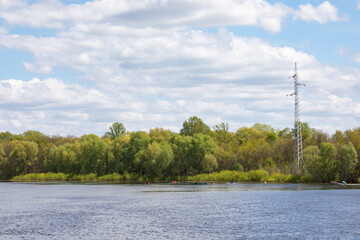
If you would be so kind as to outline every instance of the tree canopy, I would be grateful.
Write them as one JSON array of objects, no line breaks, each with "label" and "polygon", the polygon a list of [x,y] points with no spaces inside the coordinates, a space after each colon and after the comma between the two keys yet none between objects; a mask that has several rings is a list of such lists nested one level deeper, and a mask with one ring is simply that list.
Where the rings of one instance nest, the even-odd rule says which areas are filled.
[{"label": "tree canopy", "polygon": [[[69,136],[65,137],[55,136],[49,136],[37,131],[27,131],[22,134],[14,134],[7,132],[0,132],[0,179],[9,179],[19,174],[51,172],[55,173],[78,174],[87,174],[92,173],[99,176],[109,174],[117,173],[121,174],[132,173],[155,178],[162,178],[178,176],[186,176],[225,170],[248,171],[262,169],[270,173],[290,174],[294,172],[294,167],[292,129],[275,130],[270,125],[262,124],[255,124],[251,127],[242,127],[231,133],[229,123],[220,123],[214,126],[212,131],[200,118],[194,116],[183,122],[183,127],[178,134],[161,128],[151,129],[147,132],[143,131],[126,132],[124,125],[118,122],[111,125],[109,131],[102,137],[92,134],[86,134],[80,137]],[[360,128],[343,131],[336,131],[332,137],[322,131],[310,128],[307,123],[303,123],[304,162],[307,171],[316,181],[327,182],[334,180],[358,181],[360,174],[359,156],[360,152]]]}]

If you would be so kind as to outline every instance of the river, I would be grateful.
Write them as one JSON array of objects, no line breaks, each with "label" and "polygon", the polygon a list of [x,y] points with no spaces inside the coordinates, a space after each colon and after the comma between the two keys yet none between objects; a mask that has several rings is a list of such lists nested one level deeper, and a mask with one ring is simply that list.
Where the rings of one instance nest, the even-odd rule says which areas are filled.
[{"label": "river", "polygon": [[0,182],[0,239],[134,239],[360,239],[360,189],[352,189],[326,185],[288,184],[224,184],[202,185],[158,184],[143,185],[139,184],[36,183],[18,183]]}]

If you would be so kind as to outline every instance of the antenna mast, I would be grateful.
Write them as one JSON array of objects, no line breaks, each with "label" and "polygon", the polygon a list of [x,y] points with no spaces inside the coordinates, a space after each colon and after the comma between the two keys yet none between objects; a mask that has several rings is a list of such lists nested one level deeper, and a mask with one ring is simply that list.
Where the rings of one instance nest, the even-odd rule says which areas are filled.
[{"label": "antenna mast", "polygon": [[295,120],[294,125],[295,129],[294,140],[294,160],[297,166],[298,173],[300,173],[300,165],[304,165],[303,158],[303,153],[302,134],[300,116],[300,106],[299,91],[299,87],[301,86],[305,86],[305,84],[301,84],[298,77],[297,70],[297,63],[295,63],[295,67],[294,74],[295,75],[291,76],[294,80],[294,93],[290,94],[290,96],[294,96],[295,104]]}]

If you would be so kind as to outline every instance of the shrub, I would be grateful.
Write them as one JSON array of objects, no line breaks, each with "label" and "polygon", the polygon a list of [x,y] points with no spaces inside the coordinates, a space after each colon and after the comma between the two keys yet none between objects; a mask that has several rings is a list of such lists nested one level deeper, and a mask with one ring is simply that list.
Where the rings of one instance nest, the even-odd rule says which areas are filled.
[{"label": "shrub", "polygon": [[269,173],[267,171],[260,169],[258,170],[251,170],[249,173],[249,179],[252,181],[267,181],[269,178]]}]

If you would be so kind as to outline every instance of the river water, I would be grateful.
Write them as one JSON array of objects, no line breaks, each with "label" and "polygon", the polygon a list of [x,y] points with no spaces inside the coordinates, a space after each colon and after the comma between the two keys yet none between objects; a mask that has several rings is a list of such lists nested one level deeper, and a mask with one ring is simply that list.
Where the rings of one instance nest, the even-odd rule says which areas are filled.
[{"label": "river water", "polygon": [[326,185],[286,184],[224,184],[204,185],[152,184],[148,185],[130,184],[22,183],[4,183],[0,184],[0,239],[167,239],[360,239],[360,189],[352,189]]}]

